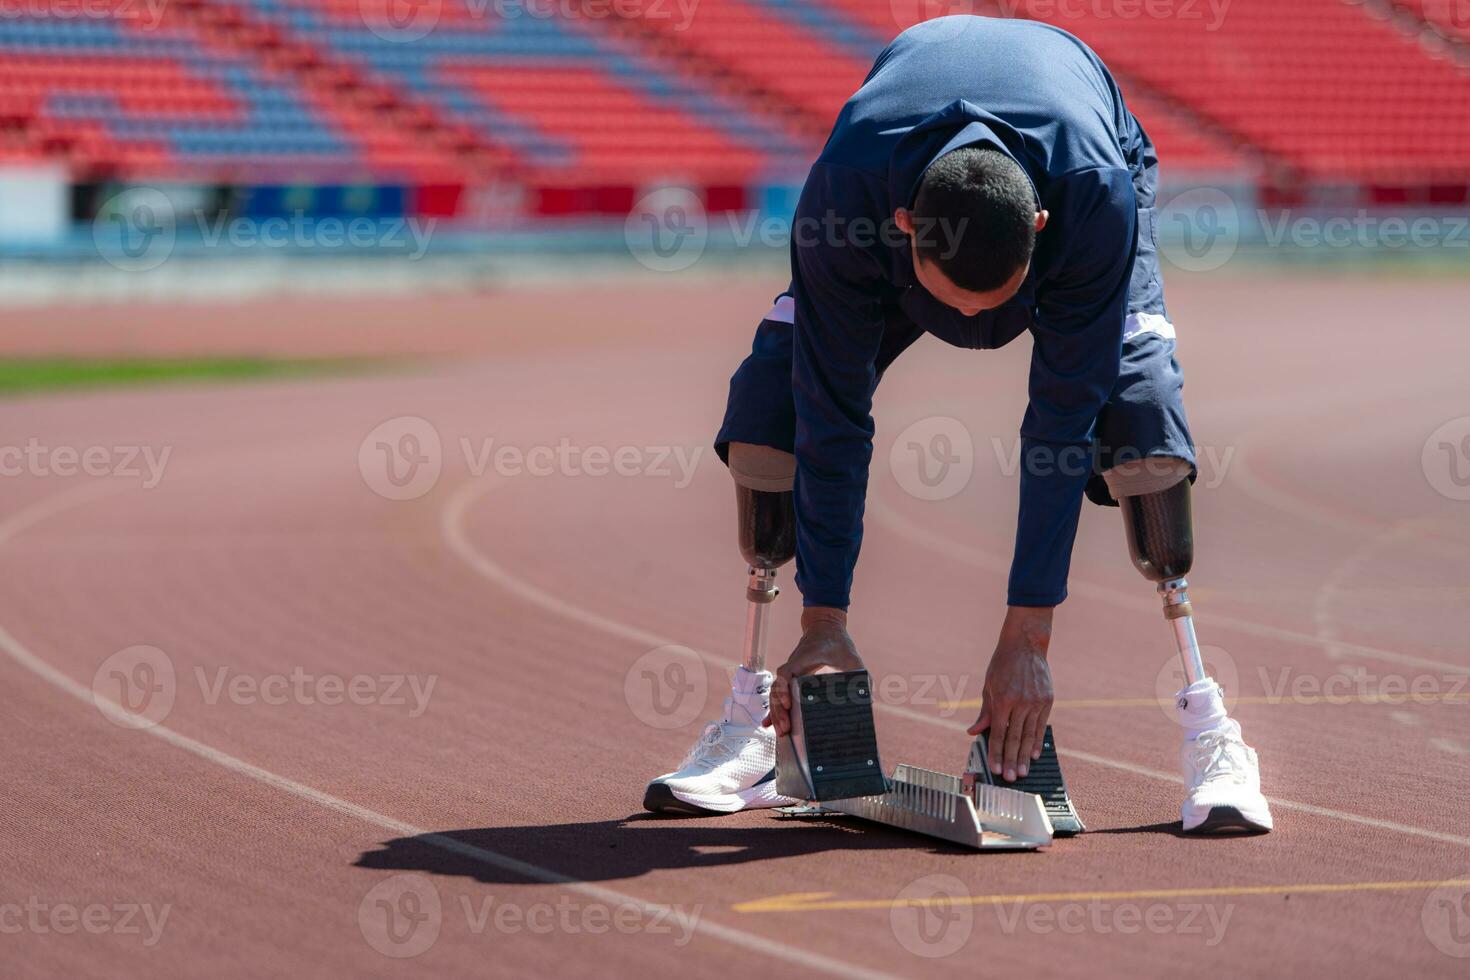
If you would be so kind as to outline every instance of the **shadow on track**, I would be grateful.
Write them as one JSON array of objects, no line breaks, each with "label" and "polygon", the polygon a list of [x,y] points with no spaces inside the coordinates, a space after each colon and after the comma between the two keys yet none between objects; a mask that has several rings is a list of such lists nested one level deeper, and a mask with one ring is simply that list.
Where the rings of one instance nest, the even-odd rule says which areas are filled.
[{"label": "shadow on track", "polygon": [[[936,854],[970,855],[975,852],[920,836],[872,825],[818,820],[770,821],[756,826],[703,819],[638,815],[622,820],[516,827],[462,829],[439,832],[438,836],[555,871],[580,881],[604,881],[638,877],[652,870],[727,866],[835,851],[913,850]],[[386,841],[378,850],[363,852],[353,866],[379,870],[412,871],[472,878],[483,883],[540,884],[531,878],[440,846],[420,835]],[[1031,852],[1010,852],[1011,858],[1022,858]]]},{"label": "shadow on track", "polygon": [[1103,835],[1125,835],[1148,834],[1164,835],[1187,841],[1215,841],[1250,840],[1266,836],[1266,832],[1242,832],[1236,831],[1225,833],[1187,833],[1183,831],[1182,822],[1177,820],[1170,822],[1133,826],[1096,829],[1089,830],[1086,836]]}]

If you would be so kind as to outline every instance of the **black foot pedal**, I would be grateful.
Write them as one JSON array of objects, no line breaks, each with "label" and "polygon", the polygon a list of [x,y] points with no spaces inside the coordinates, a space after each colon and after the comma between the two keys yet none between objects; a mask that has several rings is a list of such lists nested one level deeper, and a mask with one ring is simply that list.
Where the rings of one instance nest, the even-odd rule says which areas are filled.
[{"label": "black foot pedal", "polygon": [[790,734],[777,740],[776,789],[781,795],[817,802],[885,794],[887,786],[878,754],[872,703],[872,687],[866,670],[808,675],[794,679],[791,685],[792,705]]},{"label": "black foot pedal", "polygon": [[1052,730],[1048,724],[1043,737],[1043,746],[1040,758],[1030,763],[1028,774],[1011,782],[991,773],[988,764],[988,730],[978,736],[972,746],[965,777],[973,776],[979,782],[1035,794],[1041,797],[1055,835],[1059,837],[1072,836],[1084,832],[1085,828],[1069,796],[1056,751]]}]

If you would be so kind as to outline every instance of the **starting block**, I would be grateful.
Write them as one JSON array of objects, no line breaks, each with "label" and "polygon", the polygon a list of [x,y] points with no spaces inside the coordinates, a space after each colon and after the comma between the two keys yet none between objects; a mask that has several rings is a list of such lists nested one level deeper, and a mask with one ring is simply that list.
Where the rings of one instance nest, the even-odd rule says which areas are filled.
[{"label": "starting block", "polygon": [[1082,833],[1086,829],[1071,800],[1061,770],[1051,726],[1047,725],[1044,733],[1042,753],[1038,759],[1030,763],[1027,776],[1009,782],[991,773],[988,764],[988,731],[981,733],[972,745],[963,780],[967,791],[972,791],[975,785],[980,783],[1019,790],[1040,796],[1056,836],[1072,836]]},{"label": "starting block", "polygon": [[783,795],[808,801],[806,805],[777,809],[779,817],[802,817],[846,815],[950,841],[974,849],[1032,849],[1050,844],[1055,832],[1043,798],[1032,791],[991,783],[973,771],[962,777],[900,763],[891,776],[884,776],[878,756],[869,674],[865,671],[807,675],[792,680],[791,733],[777,739],[776,790]]},{"label": "starting block", "polygon": [[806,675],[791,682],[791,733],[779,740],[775,787],[781,795],[818,802],[883,794],[887,788],[879,759],[873,717],[870,677],[866,671]]}]

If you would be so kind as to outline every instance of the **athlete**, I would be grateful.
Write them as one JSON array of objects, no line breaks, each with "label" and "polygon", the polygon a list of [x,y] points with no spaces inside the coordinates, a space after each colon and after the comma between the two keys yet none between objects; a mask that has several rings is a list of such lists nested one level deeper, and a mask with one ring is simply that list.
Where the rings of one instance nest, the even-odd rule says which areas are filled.
[{"label": "athlete", "polygon": [[[1039,753],[1054,694],[1048,657],[1054,610],[1063,601],[1082,498],[1122,508],[1134,565],[1158,587],[1183,660],[1187,685],[1176,698],[1184,777],[1183,828],[1187,831],[1266,831],[1273,822],[1259,783],[1258,762],[1201,663],[1184,578],[1193,558],[1189,493],[1197,471],[1155,245],[1156,153],[1101,60],[1065,31],[1030,21],[962,16],[931,20],[904,32],[881,53],[863,85],[847,102],[804,185],[792,226],[791,283],[757,329],[752,352],[735,373],[716,448],[735,479],[742,554],[751,567],[746,651],[721,719],[710,724],[680,768],[649,783],[645,807],[689,815],[790,804],[774,791],[775,740],[789,731],[790,679],[819,670],[863,667],[847,625],[850,586],[859,552],[873,434],[872,399],[885,369],[925,331],[956,347],[994,350],[1029,332],[1033,346],[1022,436],[1018,523],[1004,616],[984,684],[982,710],[970,734],[989,729],[989,768],[1004,781],[1023,777]],[[764,611],[776,594],[775,569],[794,556],[803,604],[801,640],[774,676],[764,668]]]}]

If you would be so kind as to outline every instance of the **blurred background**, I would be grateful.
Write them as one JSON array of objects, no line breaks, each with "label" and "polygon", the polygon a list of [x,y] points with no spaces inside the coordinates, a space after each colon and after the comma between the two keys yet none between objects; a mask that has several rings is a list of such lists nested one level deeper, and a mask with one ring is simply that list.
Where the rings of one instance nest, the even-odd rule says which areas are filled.
[{"label": "blurred background", "polygon": [[858,86],[877,52],[901,29],[933,16],[963,12],[1038,19],[1078,34],[1109,64],[1164,160],[1161,227],[1167,257],[1185,271],[1208,271],[1263,247],[1272,259],[1335,263],[1362,258],[1465,266],[1470,238],[1462,223],[1470,187],[1470,0],[360,0],[0,0],[0,296],[12,304],[203,291],[217,294],[291,288],[383,289],[556,275],[569,269],[679,272],[710,255],[781,264],[787,220],[806,170],[844,99]]},{"label": "blurred background", "polygon": [[[1211,671],[1226,684],[1279,803],[1280,834],[1223,850],[1176,840],[1179,663],[1151,586],[1132,570],[1117,511],[1085,507],[1053,648],[1067,778],[1097,833],[1045,866],[1046,890],[1095,911],[1097,888],[1217,886],[1231,938],[1045,929],[976,908],[970,956],[1024,976],[1159,975],[1172,962],[1223,975],[1395,975],[1465,979],[1470,917],[1464,822],[1470,783],[1470,564],[1470,0],[0,0],[0,420],[0,665],[4,792],[0,901],[178,903],[156,951],[117,935],[5,936],[3,976],[228,977],[242,972],[297,977],[692,975],[660,937],[466,929],[469,908],[565,899],[561,885],[523,885],[502,858],[475,867],[400,836],[417,827],[576,879],[677,907],[861,968],[932,977],[936,961],[896,926],[886,901],[943,871],[996,898],[1037,892],[1039,864],[984,862],[867,833],[776,830],[759,814],[712,822],[633,822],[648,777],[671,768],[721,707],[747,606],[728,476],[709,444],[758,321],[788,281],[788,226],[799,188],[840,107],[893,36],[918,21],[953,12],[1039,19],[1081,36],[1108,64],[1163,160],[1157,231],[1200,461],[1191,590]],[[864,660],[881,679],[883,757],[954,772],[964,760],[1010,565],[1030,339],[975,357],[924,337],[883,378],[855,597]],[[443,892],[444,936],[421,961],[378,944],[388,870],[424,871]],[[241,696],[300,673],[345,683],[405,673],[438,684],[420,716],[396,706]],[[851,914],[745,910],[767,895],[803,900],[816,886],[862,902]],[[770,626],[773,664],[799,636],[797,589],[788,587]],[[743,953],[705,937],[694,974]],[[157,736],[119,729],[113,699]],[[1181,905],[1123,903],[1148,921]]]}]

